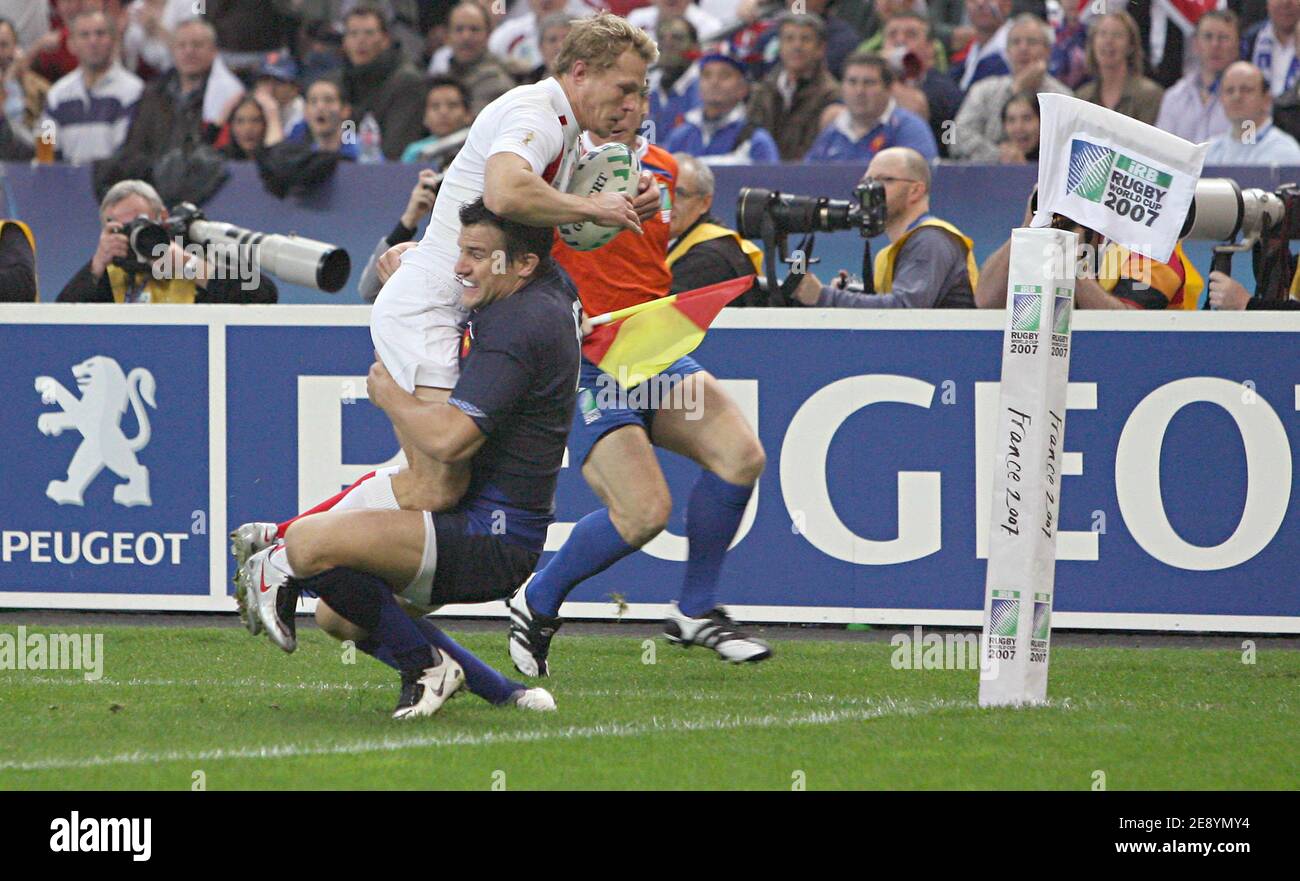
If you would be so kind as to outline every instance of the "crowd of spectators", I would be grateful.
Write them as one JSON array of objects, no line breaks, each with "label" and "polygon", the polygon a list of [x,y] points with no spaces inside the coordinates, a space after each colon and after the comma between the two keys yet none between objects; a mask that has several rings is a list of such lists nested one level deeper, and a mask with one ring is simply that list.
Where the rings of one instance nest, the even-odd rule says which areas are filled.
[{"label": "crowd of spectators", "polygon": [[[646,134],[654,142],[717,163],[867,161],[889,146],[909,146],[928,158],[1014,164],[1031,161],[1037,150],[1035,93],[1072,94],[1196,141],[1216,141],[1214,156],[1237,163],[1293,162],[1300,130],[1300,63],[1296,50],[1300,0],[1204,0],[1180,5],[1177,17],[1152,11],[1163,5],[1102,0],[561,0],[208,0],[196,6],[191,0],[0,0],[0,158],[87,162],[117,157],[126,172],[147,177],[147,165],[190,142],[214,145],[229,159],[250,159],[285,140],[347,160],[446,163],[456,136],[489,103],[514,85],[545,78],[572,21],[602,7],[626,16],[657,39],[662,57],[650,76],[651,112]],[[337,87],[312,104],[313,85],[324,78]],[[336,137],[328,116],[338,110],[342,124]]]},{"label": "crowd of spectators", "polygon": [[[268,188],[279,196],[326,179],[339,161],[415,163],[426,168],[395,231],[380,242],[381,248],[412,240],[415,216],[432,197],[431,180],[453,159],[477,113],[508,89],[549,76],[570,23],[601,8],[616,12],[654,36],[661,54],[649,75],[645,138],[691,161],[683,164],[685,236],[705,229],[715,268],[729,261],[738,272],[755,257],[708,215],[713,164],[855,162],[900,191],[891,201],[895,257],[928,210],[930,164],[936,160],[1023,164],[1038,160],[1041,92],[1072,95],[1210,146],[1209,164],[1300,164],[1300,0],[1200,0],[1179,5],[1179,16],[1152,13],[1156,5],[1107,0],[435,0],[53,0],[0,0],[0,160],[93,163],[99,197],[119,181],[153,181],[170,204],[162,167],[205,149],[217,161],[256,161]],[[949,267],[938,289],[895,289],[897,305],[968,305],[979,299],[960,230],[926,231],[903,262]],[[799,293],[805,302],[840,302],[852,296],[808,283]],[[85,288],[107,296],[92,263]],[[946,249],[941,262],[917,245]]]}]

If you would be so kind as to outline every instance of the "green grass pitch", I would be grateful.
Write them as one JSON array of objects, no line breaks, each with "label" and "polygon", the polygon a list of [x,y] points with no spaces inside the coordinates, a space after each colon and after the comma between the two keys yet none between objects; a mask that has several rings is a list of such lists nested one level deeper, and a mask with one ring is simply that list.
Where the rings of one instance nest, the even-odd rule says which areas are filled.
[{"label": "green grass pitch", "polygon": [[[87,683],[79,671],[0,670],[0,789],[190,789],[197,778],[209,789],[448,788],[463,789],[732,788],[773,789],[1052,788],[1088,790],[1104,777],[1106,789],[1274,789],[1300,786],[1300,651],[1261,649],[1254,664],[1243,664],[1241,652],[1190,648],[1053,648],[1050,707],[978,710],[976,672],[894,670],[891,645],[878,641],[775,640],[776,658],[756,666],[729,667],[701,649],[684,651],[657,640],[651,664],[642,639],[561,634],[554,645],[552,688],[560,710],[547,715],[490,706],[466,693],[433,718],[396,723],[388,717],[398,691],[394,673],[363,655],[346,664],[340,646],[316,630],[306,630],[293,657],[237,628],[105,627],[103,680]],[[465,644],[502,669],[509,669],[503,631],[462,634]]]}]

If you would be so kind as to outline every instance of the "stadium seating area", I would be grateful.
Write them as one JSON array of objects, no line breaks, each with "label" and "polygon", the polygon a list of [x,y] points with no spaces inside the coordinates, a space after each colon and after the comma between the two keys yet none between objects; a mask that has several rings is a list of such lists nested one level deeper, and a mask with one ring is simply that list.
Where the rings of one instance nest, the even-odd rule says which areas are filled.
[{"label": "stadium seating area", "polygon": [[[1160,4],[1059,0],[653,0],[273,0],[0,0],[0,160],[86,166],[96,199],[122,178],[152,180],[167,204],[210,199],[225,180],[258,182],[292,210],[324,189],[343,164],[407,163],[406,188],[418,167],[445,167],[478,111],[510,87],[548,76],[570,21],[602,8],[626,16],[657,39],[661,58],[650,74],[646,137],[670,150],[694,153],[713,166],[744,166],[761,178],[772,168],[844,163],[863,168],[884,147],[909,145],[937,163],[1014,166],[1015,201],[1038,157],[1038,91],[1070,93],[1198,141],[1211,141],[1210,165],[1300,166],[1300,65],[1293,49],[1300,5],[1252,0],[1191,0]],[[969,229],[981,259],[1005,238],[1005,225]],[[361,242],[386,229],[402,205],[375,207],[377,225]],[[44,300],[64,285],[66,266],[44,278]],[[944,169],[935,174],[935,194],[954,193]],[[267,225],[264,217],[225,217],[249,225]],[[718,198],[720,216],[730,219],[730,205]],[[842,195],[820,186],[806,192]]]}]

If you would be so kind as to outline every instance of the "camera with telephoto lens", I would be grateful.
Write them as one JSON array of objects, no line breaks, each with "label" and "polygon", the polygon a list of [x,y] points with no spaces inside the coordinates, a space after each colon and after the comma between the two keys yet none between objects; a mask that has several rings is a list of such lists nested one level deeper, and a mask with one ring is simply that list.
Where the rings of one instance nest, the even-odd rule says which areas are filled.
[{"label": "camera with telephoto lens", "polygon": [[1289,182],[1272,192],[1255,188],[1241,188],[1236,181],[1225,178],[1202,178],[1197,183],[1194,199],[1180,234],[1184,239],[1216,241],[1211,270],[1231,275],[1231,259],[1236,254],[1250,251],[1252,255],[1257,297],[1264,301],[1277,302],[1289,299],[1292,282],[1296,271],[1296,258],[1291,254],[1290,241],[1300,239],[1300,188]]},{"label": "camera with telephoto lens", "polygon": [[885,192],[883,184],[870,180],[855,187],[852,200],[840,200],[823,197],[795,195],[759,188],[744,188],[740,190],[737,210],[739,234],[745,238],[758,239],[774,234],[778,237],[796,233],[832,232],[857,228],[864,239],[883,234],[886,217]]},{"label": "camera with telephoto lens", "polygon": [[[757,304],[776,306],[799,305],[792,294],[808,267],[817,262],[812,256],[815,234],[857,229],[864,242],[863,261],[864,285],[870,286],[870,244],[866,240],[884,233],[886,218],[886,197],[884,185],[877,181],[865,181],[854,187],[852,200],[838,200],[823,196],[794,195],[760,188],[741,188],[737,208],[737,229],[743,238],[762,240],[767,270]],[[788,259],[786,255],[787,236],[801,233],[805,237]],[[794,270],[782,281],[777,280],[777,268],[784,263],[793,264]]]},{"label": "camera with telephoto lens", "polygon": [[263,271],[283,281],[331,293],[339,291],[347,282],[352,268],[347,250],[334,245],[297,236],[262,233],[227,223],[207,220],[201,210],[191,203],[182,203],[172,210],[170,217],[160,222],[141,216],[131,221],[120,230],[128,238],[129,250],[127,257],[113,260],[115,264],[132,273],[149,272],[152,263],[162,256],[169,241],[176,238],[184,245],[192,243],[203,247],[225,273],[246,272],[251,266],[258,272]]}]

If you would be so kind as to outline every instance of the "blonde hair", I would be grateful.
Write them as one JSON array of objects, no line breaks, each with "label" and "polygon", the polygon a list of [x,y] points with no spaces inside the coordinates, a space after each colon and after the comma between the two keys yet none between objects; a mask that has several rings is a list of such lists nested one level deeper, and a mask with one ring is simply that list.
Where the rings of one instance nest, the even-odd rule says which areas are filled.
[{"label": "blonde hair", "polygon": [[630,24],[624,18],[602,11],[595,16],[574,22],[559,51],[555,66],[556,74],[569,73],[576,61],[583,61],[596,71],[610,69],[627,50],[632,49],[650,66],[658,59],[658,51],[653,41],[643,30]]},{"label": "blonde hair", "polygon": [[1095,44],[1102,23],[1108,20],[1120,21],[1127,33],[1129,42],[1129,53],[1127,57],[1128,76],[1140,78],[1143,74],[1145,60],[1139,28],[1133,16],[1122,10],[1098,16],[1092,19],[1087,31],[1086,50],[1086,64],[1089,71],[1093,76],[1099,76],[1099,68],[1096,57]]}]

